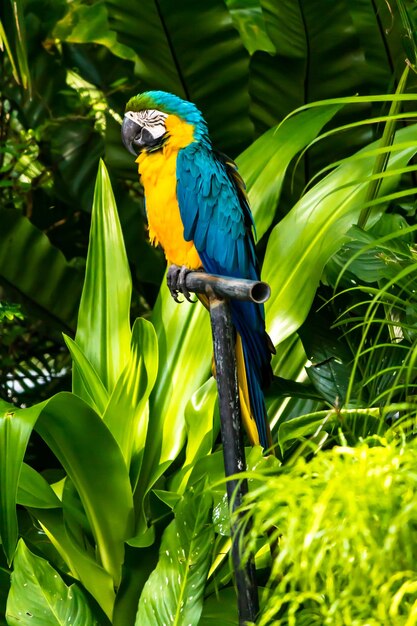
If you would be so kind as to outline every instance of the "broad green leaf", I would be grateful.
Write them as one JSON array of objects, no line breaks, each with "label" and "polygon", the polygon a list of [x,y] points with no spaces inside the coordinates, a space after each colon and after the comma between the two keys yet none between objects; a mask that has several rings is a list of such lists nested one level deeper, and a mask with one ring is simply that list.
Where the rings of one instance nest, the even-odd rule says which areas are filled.
[{"label": "broad green leaf", "polygon": [[143,318],[139,318],[135,321],[132,331],[132,338],[130,358],[128,364],[117,382],[104,415],[103,419],[119,445],[125,460],[126,466],[130,467],[131,459],[134,464],[135,483],[139,473],[144,450],[148,426],[148,416],[147,405],[149,396],[154,385],[158,370],[158,347],[156,334],[153,325]]},{"label": "broad green leaf", "polygon": [[100,44],[106,47],[115,55],[131,61],[137,61],[137,57],[134,51],[130,48],[120,43],[117,39],[116,33],[110,28],[108,12],[105,3],[102,2],[91,5],[77,4],[70,5],[70,11],[56,25],[54,31],[54,36],[69,43],[91,43]]},{"label": "broad green leaf", "polygon": [[61,503],[53,490],[43,476],[24,462],[21,467],[21,471],[19,479],[17,498],[17,503],[27,507],[50,508],[57,508],[61,507]]},{"label": "broad green leaf", "polygon": [[249,118],[248,72],[249,56],[234,25],[230,14],[223,0],[212,0],[208,3],[197,3],[193,0],[179,0],[174,4],[169,0],[142,0],[128,5],[121,0],[106,0],[112,27],[118,34],[118,40],[133,49],[140,59],[135,68],[135,72],[140,81],[140,90],[159,89],[175,93],[196,103],[202,110],[207,120],[212,138],[218,148],[233,156],[240,152],[253,138],[253,126]]},{"label": "broad green leaf", "polygon": [[39,522],[43,530],[51,542],[67,565],[72,577],[79,579],[85,588],[95,599],[106,615],[111,619],[114,607],[115,599],[114,582],[110,574],[101,567],[94,558],[75,542],[72,535],[72,529],[64,518],[62,509],[38,509],[34,508],[29,510]]},{"label": "broad green leaf", "polygon": [[295,417],[294,419],[284,421],[279,425],[278,434],[278,441],[282,454],[295,440],[300,443],[305,440],[305,438],[314,436],[323,430],[326,431],[333,429],[338,419],[337,413],[333,410],[324,410],[313,413]]},{"label": "broad green leaf", "polygon": [[278,3],[274,0],[260,0],[267,34],[277,52],[273,55],[267,52],[258,51],[250,58],[250,74],[249,91],[251,98],[251,117],[254,121],[257,132],[262,133],[278,123],[289,113],[306,102],[305,81],[308,59],[308,45],[300,3],[292,0],[282,0]]},{"label": "broad green leaf", "polygon": [[190,624],[198,624],[203,604],[203,594],[210,563],[214,532],[211,522],[212,499],[210,494],[205,491],[205,481],[200,481],[198,485],[191,487],[175,508],[175,518],[166,529],[162,540],[158,565],[149,578],[140,597],[136,626],[162,626],[167,623],[176,626],[186,626]]},{"label": "broad green leaf", "polygon": [[249,200],[255,221],[257,237],[261,238],[273,221],[275,211],[280,195],[285,174],[290,163],[296,154],[309,144],[317,135],[326,123],[330,121],[343,106],[339,104],[331,104],[327,106],[308,109],[286,119],[276,127],[272,128],[259,138],[238,157],[237,163],[247,187]]},{"label": "broad green leaf", "polygon": [[[365,153],[378,147],[377,143],[371,145],[361,152],[365,158],[358,160],[348,160],[307,192],[284,219],[275,227],[270,236],[263,266],[263,279],[271,285],[272,295],[266,306],[269,332],[275,344],[279,343],[297,329],[305,319],[310,307],[325,264],[346,240],[346,233],[357,219],[362,208],[368,184],[367,177],[372,173],[374,158]],[[399,144],[397,149],[392,154],[387,168],[388,172],[403,167],[415,153],[416,126],[410,126],[397,132],[394,145]],[[387,194],[393,190],[398,182],[398,176],[385,177],[380,189],[381,195]],[[401,142],[406,146],[401,149]]]},{"label": "broad green leaf", "polygon": [[[82,278],[82,273],[67,263],[63,254],[51,244],[47,236],[34,226],[26,217],[22,217],[17,211],[0,209],[0,278],[5,281],[22,294],[27,301],[41,308],[45,315],[57,320],[68,329],[74,329],[81,290]],[[21,267],[31,267],[31,272],[23,272]]]},{"label": "broad green leaf", "polygon": [[99,377],[96,371],[77,343],[68,336],[64,334],[64,340],[70,352],[73,362],[83,386],[84,394],[84,399],[99,415],[103,415],[109,400],[109,394],[103,383]]},{"label": "broad green leaf", "polygon": [[63,392],[55,396],[45,404],[36,425],[36,429],[63,466],[77,490],[83,504],[96,543],[99,562],[111,575],[116,586],[120,583],[124,551],[124,543],[133,533],[133,504],[128,472],[118,445],[102,420],[90,407],[75,395]]},{"label": "broad green leaf", "polygon": [[7,603],[6,616],[9,626],[100,626],[93,616],[87,602],[80,588],[75,585],[67,586],[58,574],[47,561],[31,553],[22,540],[20,540],[14,562],[11,587]]},{"label": "broad green leaf", "polygon": [[308,358],[312,364],[306,368],[307,375],[317,391],[333,406],[337,408],[344,405],[352,367],[353,355],[347,344],[336,330],[331,328],[332,320],[328,318],[323,310],[310,314],[298,332]]},{"label": "broad green leaf", "polygon": [[[131,293],[131,277],[115,202],[109,178],[104,164],[101,160],[97,176],[93,205],[89,248],[88,252],[86,274],[79,311],[76,339],[78,345],[97,372],[105,388],[111,392],[128,359],[131,335],[129,320]],[[88,402],[89,394],[82,381],[81,376],[76,365],[73,375],[73,391]]]},{"label": "broad green leaf", "polygon": [[217,386],[214,378],[210,378],[201,388],[196,391],[190,399],[185,409],[185,418],[187,430],[187,442],[185,460],[180,471],[174,478],[170,487],[174,492],[181,494],[183,493],[196,462],[201,458],[211,453],[213,443],[218,433],[218,427],[213,423],[214,417],[214,409],[217,397]]},{"label": "broad green leaf", "polygon": [[16,510],[16,500],[19,480],[23,459],[32,430],[38,416],[41,405],[28,409],[17,409],[4,401],[0,401],[0,534],[3,549],[9,565],[12,561],[18,537],[18,528]]},{"label": "broad green leaf", "polygon": [[258,50],[272,53],[277,52],[274,45],[267,34],[260,0],[226,0],[227,6],[231,14],[234,23],[239,32],[243,42],[248,51],[251,55]]}]

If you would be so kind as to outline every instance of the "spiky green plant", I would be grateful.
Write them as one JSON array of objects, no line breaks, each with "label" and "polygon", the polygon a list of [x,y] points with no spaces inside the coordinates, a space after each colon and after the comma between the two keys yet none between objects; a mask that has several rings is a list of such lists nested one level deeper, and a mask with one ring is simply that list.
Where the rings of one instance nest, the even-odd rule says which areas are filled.
[{"label": "spiky green plant", "polygon": [[250,549],[256,547],[260,535],[267,534],[279,540],[279,549],[273,564],[263,607],[257,626],[357,626],[365,624],[371,626],[412,626],[417,624],[417,572],[415,556],[417,547],[416,531],[417,519],[417,475],[415,468],[417,446],[415,442],[405,445],[375,439],[373,446],[364,444],[356,448],[343,446],[320,452],[307,464],[302,458],[289,470],[285,468],[271,476],[257,474],[258,487],[250,493],[245,502],[246,520],[252,522]]}]

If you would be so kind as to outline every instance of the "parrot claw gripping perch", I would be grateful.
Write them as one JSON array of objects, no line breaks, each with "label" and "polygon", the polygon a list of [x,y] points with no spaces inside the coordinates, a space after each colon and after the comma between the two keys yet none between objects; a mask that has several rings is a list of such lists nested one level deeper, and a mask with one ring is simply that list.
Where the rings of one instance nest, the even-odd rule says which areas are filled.
[{"label": "parrot claw gripping perch", "polygon": [[184,302],[178,298],[179,292],[184,296],[186,300],[194,304],[197,300],[192,298],[186,286],[186,276],[193,270],[191,270],[185,266],[179,266],[174,264],[169,267],[167,274],[167,284],[172,297],[178,303]]}]

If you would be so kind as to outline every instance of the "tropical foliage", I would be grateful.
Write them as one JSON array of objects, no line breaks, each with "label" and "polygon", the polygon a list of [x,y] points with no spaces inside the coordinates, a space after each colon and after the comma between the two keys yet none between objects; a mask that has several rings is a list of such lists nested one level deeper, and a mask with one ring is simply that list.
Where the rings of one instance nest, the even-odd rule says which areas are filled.
[{"label": "tropical foliage", "polygon": [[[164,258],[147,243],[143,199],[134,164],[120,144],[120,122],[126,100],[139,91],[162,88],[195,101],[207,118],[215,146],[235,158],[246,181],[256,223],[262,275],[273,287],[266,310],[268,330],[278,350],[273,362],[276,377],[266,397],[277,457],[263,457],[259,449],[246,450],[252,488],[247,506],[254,523],[251,547],[255,550],[259,581],[269,584],[258,623],[296,624],[417,623],[412,539],[414,486],[412,473],[416,364],[415,155],[417,151],[414,3],[353,0],[290,1],[240,0],[119,2],[7,0],[1,6],[0,189],[0,534],[4,555],[0,563],[0,624],[85,625],[238,624],[232,574],[227,556],[230,546],[215,384],[211,376],[211,336],[204,307],[174,304],[163,283]],[[266,536],[281,536],[280,553],[271,561]],[[364,504],[356,520],[355,496]]]}]

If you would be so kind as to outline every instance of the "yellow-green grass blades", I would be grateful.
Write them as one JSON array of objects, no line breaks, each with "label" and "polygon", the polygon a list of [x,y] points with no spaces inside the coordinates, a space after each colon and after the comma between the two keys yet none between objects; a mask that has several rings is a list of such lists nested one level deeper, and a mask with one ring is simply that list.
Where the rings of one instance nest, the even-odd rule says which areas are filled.
[{"label": "yellow-green grass blades", "polygon": [[403,445],[375,437],[369,447],[363,444],[355,448],[343,446],[319,453],[308,463],[301,459],[289,469],[284,467],[272,474],[258,472],[256,485],[246,500],[244,523],[253,522],[248,550],[253,549],[264,532],[279,538],[280,548],[274,561],[266,595],[266,605],[257,622],[261,626],[289,626],[296,623],[314,625],[329,623],[339,626],[357,623],[378,626],[384,624],[415,624],[416,574],[413,536],[417,518],[415,457],[416,451],[415,440]]}]

